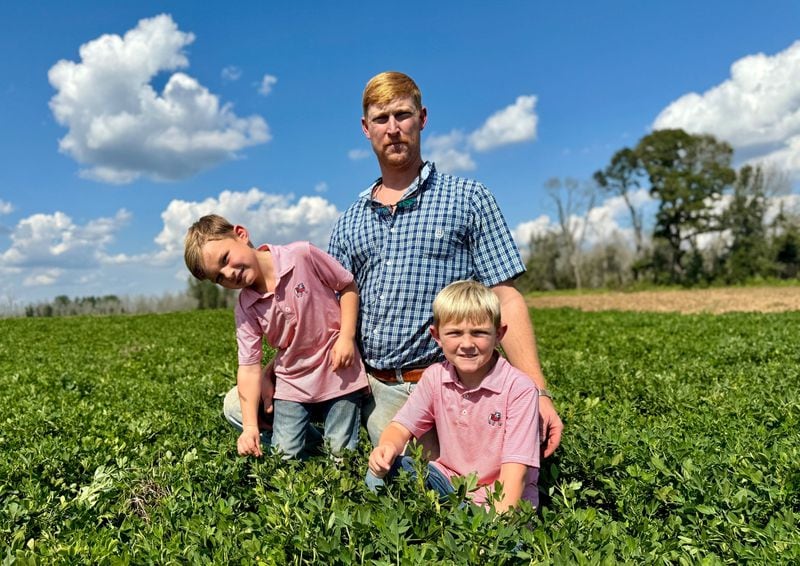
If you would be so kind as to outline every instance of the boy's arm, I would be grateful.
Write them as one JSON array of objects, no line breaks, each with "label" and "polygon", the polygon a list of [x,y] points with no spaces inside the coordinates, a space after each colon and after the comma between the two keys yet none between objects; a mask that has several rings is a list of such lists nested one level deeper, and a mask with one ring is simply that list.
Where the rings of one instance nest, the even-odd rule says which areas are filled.
[{"label": "boy's arm", "polygon": [[518,463],[503,463],[501,467],[498,480],[503,488],[503,498],[495,504],[495,510],[500,513],[506,512],[509,508],[516,506],[521,497],[524,490],[527,474],[528,466]]},{"label": "boy's arm", "polygon": [[411,439],[412,435],[410,431],[402,425],[393,420],[386,428],[381,435],[378,445],[372,452],[369,459],[369,469],[379,478],[383,478],[389,471],[395,459],[404,449],[407,442]]},{"label": "boy's arm", "polygon": [[260,447],[260,431],[258,425],[258,407],[261,395],[261,367],[259,363],[249,365],[240,365],[237,374],[237,388],[241,405],[243,430],[237,441],[237,447],[239,455],[251,455],[259,457],[263,454]]},{"label": "boy's arm", "polygon": [[355,341],[359,302],[359,298],[356,283],[352,282],[340,291],[339,302],[341,315],[339,336],[332,348],[331,355],[331,367],[332,371],[351,366],[355,355]]}]

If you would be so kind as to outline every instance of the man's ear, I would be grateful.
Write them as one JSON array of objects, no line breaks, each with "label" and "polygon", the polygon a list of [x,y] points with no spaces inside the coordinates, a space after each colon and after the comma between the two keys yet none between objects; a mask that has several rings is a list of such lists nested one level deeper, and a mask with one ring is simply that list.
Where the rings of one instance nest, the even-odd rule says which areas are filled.
[{"label": "man's ear", "polygon": [[438,329],[435,325],[430,325],[429,330],[431,335],[439,346],[441,347],[441,342]]},{"label": "man's ear", "polygon": [[361,121],[362,131],[366,137],[367,139],[371,139],[367,123],[367,121],[366,117],[362,116]]},{"label": "man's ear", "polygon": [[502,341],[502,340],[506,333],[508,328],[508,324],[501,323],[496,332],[498,342]]},{"label": "man's ear", "polygon": [[420,130],[423,130],[427,122],[427,108],[423,106],[420,110]]}]

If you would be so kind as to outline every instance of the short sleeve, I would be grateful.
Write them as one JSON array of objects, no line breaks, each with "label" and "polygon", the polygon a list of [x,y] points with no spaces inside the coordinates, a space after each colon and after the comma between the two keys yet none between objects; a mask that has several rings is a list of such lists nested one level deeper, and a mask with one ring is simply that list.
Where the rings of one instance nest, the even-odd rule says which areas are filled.
[{"label": "short sleeve", "polygon": [[263,356],[263,343],[262,345],[263,334],[257,319],[246,310],[242,308],[240,303],[237,303],[235,310],[236,335],[238,347],[238,361],[239,365],[251,365],[260,363]]},{"label": "short sleeve", "polygon": [[518,248],[495,199],[491,192],[480,184],[471,199],[472,229],[470,235],[470,248],[472,253],[475,275],[480,282],[490,287],[517,277],[525,271]]},{"label": "short sleeve", "polygon": [[338,260],[311,244],[308,244],[308,252],[311,264],[314,271],[319,280],[326,286],[336,291],[340,291],[352,283],[354,279],[352,274],[346,269],[341,264]]}]

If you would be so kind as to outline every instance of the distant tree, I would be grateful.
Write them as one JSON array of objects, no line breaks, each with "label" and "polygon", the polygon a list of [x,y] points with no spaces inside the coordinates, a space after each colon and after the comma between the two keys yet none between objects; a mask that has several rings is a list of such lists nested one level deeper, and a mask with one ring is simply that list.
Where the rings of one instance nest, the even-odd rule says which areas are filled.
[{"label": "distant tree", "polygon": [[222,288],[208,280],[198,280],[192,277],[188,279],[188,283],[189,287],[188,292],[190,296],[196,299],[198,309],[207,309],[226,308],[232,305],[236,292],[232,290]]},{"label": "distant tree", "polygon": [[640,188],[642,182],[646,177],[644,168],[636,152],[627,147],[618,151],[613,155],[610,163],[605,169],[595,172],[594,179],[600,189],[605,192],[622,198],[630,214],[632,227],[634,235],[635,253],[635,258],[638,259],[642,257],[644,249],[643,221],[643,210],[634,204],[632,198],[632,192]]},{"label": "distant tree", "polygon": [[562,240],[561,236],[554,232],[548,232],[543,234],[532,236],[529,247],[530,251],[526,266],[526,271],[519,279],[517,283],[522,292],[527,292],[535,290],[550,290],[572,285],[571,277],[567,274],[568,281],[566,281],[560,266],[565,264],[562,253],[563,248],[561,244]]},{"label": "distant tree", "polygon": [[596,193],[592,185],[568,178],[563,181],[557,178],[551,178],[545,184],[548,193],[556,205],[561,242],[571,269],[575,287],[581,289],[583,285],[581,273],[585,239],[589,228],[589,213],[594,206]]},{"label": "distant tree", "polygon": [[[649,178],[651,195],[659,200],[654,231],[654,269],[667,269],[657,275],[657,280],[664,276],[671,283],[691,283],[698,279],[698,254],[697,237],[701,234],[721,230],[721,224],[713,209],[721,197],[724,190],[734,182],[737,173],[731,168],[732,148],[728,143],[718,141],[711,135],[691,135],[680,129],[656,131],[642,138],[634,150]],[[659,245],[655,240],[661,240],[665,245]]]}]

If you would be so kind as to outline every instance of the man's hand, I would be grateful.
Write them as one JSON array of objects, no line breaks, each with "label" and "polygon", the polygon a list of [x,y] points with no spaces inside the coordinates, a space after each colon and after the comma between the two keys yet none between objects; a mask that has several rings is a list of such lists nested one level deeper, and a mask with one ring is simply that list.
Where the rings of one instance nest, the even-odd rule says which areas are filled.
[{"label": "man's hand", "polygon": [[541,439],[544,449],[543,457],[546,458],[552,455],[558,447],[560,443],[563,429],[563,424],[557,412],[551,399],[540,395],[539,400],[539,408]]},{"label": "man's hand", "polygon": [[372,451],[369,460],[369,468],[376,477],[381,478],[385,477],[389,471],[394,461],[397,456],[397,452],[395,446],[388,444],[381,444]]},{"label": "man's hand", "polygon": [[331,370],[335,371],[342,368],[346,368],[352,365],[354,358],[355,346],[353,340],[344,337],[340,335],[334,344],[331,350]]},{"label": "man's hand", "polygon": [[260,432],[258,426],[249,425],[245,425],[237,441],[237,448],[239,456],[253,455],[251,456],[261,457],[262,453],[260,445]]}]

